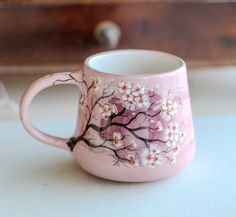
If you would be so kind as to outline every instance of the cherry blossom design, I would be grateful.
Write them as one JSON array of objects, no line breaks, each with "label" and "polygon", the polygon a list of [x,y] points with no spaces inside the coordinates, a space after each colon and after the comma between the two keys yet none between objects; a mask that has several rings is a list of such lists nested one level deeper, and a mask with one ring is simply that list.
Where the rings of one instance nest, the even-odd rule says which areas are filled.
[{"label": "cherry blossom design", "polygon": [[134,149],[138,147],[136,141],[134,139],[130,141],[129,146],[130,149]]},{"label": "cherry blossom design", "polygon": [[114,147],[119,148],[123,146],[123,142],[121,133],[118,132],[114,132],[113,135],[113,139],[112,143]]},{"label": "cherry blossom design", "polygon": [[145,87],[143,87],[140,83],[136,83],[120,81],[118,85],[118,89],[121,96],[121,98],[123,102],[123,106],[127,108],[128,109],[133,110],[137,109],[146,108],[150,105],[150,100],[148,96],[145,92]]},{"label": "cherry blossom design", "polygon": [[100,106],[100,110],[102,118],[106,120],[107,119],[113,114],[117,114],[118,112],[116,105],[105,102],[103,106]]},{"label": "cherry blossom design", "polygon": [[94,91],[97,91],[99,88],[100,81],[96,78],[95,78],[92,80],[91,87]]},{"label": "cherry blossom design", "polygon": [[149,101],[149,97],[146,95],[141,95],[143,96],[139,96],[135,97],[135,100],[137,108],[148,107],[150,105]]},{"label": "cherry blossom design", "polygon": [[123,107],[127,107],[126,108],[131,110],[135,110],[136,106],[136,103],[133,101],[124,101],[123,105],[125,106]]},{"label": "cherry blossom design", "polygon": [[131,165],[135,167],[139,166],[139,162],[135,155],[133,154],[135,153],[128,153],[126,156],[126,158],[128,161],[126,165],[128,166]]},{"label": "cherry blossom design", "polygon": [[165,121],[170,121],[173,115],[175,115],[177,112],[177,103],[171,99],[166,99],[164,98],[162,102],[161,109],[162,109],[161,116]]},{"label": "cherry blossom design", "polygon": [[165,153],[165,157],[170,163],[175,164],[176,163],[176,159],[179,151],[179,146],[176,146],[176,147]]},{"label": "cherry blossom design", "polygon": [[132,86],[131,82],[128,82],[120,81],[118,85],[119,89],[118,87],[119,93],[124,94],[130,94],[132,89]]},{"label": "cherry blossom design", "polygon": [[145,148],[142,153],[142,162],[143,166],[147,166],[153,168],[154,168],[161,165],[163,158],[162,151],[159,149],[157,144],[150,144],[150,146],[149,148]]},{"label": "cherry blossom design", "polygon": [[164,131],[163,138],[165,142],[166,140],[166,146],[169,147],[176,147],[178,141],[184,140],[183,139],[184,134],[182,130],[180,129],[178,124],[173,122],[170,122],[168,126]]},{"label": "cherry blossom design", "polygon": [[129,94],[126,94],[122,95],[122,100],[125,101],[129,101],[130,102],[134,100],[134,99],[133,95]]},{"label": "cherry blossom design", "polygon": [[[142,167],[155,168],[167,163],[175,163],[184,137],[184,131],[182,128],[182,123],[174,121],[174,115],[178,112],[177,107],[181,104],[178,97],[179,91],[174,91],[175,94],[168,94],[168,98],[163,98],[158,92],[158,88],[146,88],[143,84],[128,80],[126,81],[123,80],[117,83],[113,80],[102,80],[104,85],[100,85],[101,79],[96,78],[92,78],[83,74],[79,77],[73,77],[73,74],[68,74],[68,78],[64,80],[59,80],[54,83],[61,82],[66,82],[73,80],[82,85],[80,103],[85,120],[81,129],[80,135],[70,138],[67,143],[69,149],[73,152],[76,144],[86,145],[91,151],[100,150],[114,159],[114,166],[119,166],[122,164],[128,167]],[[181,90],[177,86],[175,89]],[[169,92],[174,93],[171,89]]]},{"label": "cherry blossom design", "polygon": [[145,88],[139,83],[135,83],[137,84],[133,84],[132,93],[133,96],[139,96],[144,94],[145,92]]}]

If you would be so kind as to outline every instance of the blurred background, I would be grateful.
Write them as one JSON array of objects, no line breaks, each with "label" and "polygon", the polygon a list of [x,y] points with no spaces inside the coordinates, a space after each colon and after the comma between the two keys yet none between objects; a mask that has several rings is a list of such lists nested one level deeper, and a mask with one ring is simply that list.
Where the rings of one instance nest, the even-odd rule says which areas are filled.
[{"label": "blurred background", "polygon": [[[197,216],[231,217],[236,215],[235,199],[236,195],[235,177],[236,109],[236,1],[230,0],[88,0],[0,0],[0,153],[0,212],[2,217],[29,216],[60,217],[69,216],[73,217],[92,216],[100,217],[113,216],[150,216]],[[101,51],[125,48],[153,49],[172,53],[187,61],[189,82],[197,141],[197,154],[190,166],[180,174],[172,178],[158,183],[134,184],[107,182],[89,175],[79,168],[68,153],[57,151],[53,148],[40,144],[29,135],[20,123],[18,104],[23,93],[33,81],[44,75],[61,71],[74,71],[79,69],[83,61],[87,56]],[[57,86],[43,91],[35,98],[31,107],[31,117],[34,124],[42,130],[54,135],[69,137],[73,134],[76,117],[79,92],[77,88],[72,86]]]},{"label": "blurred background", "polygon": [[[236,57],[236,3],[229,1],[219,1],[215,0],[209,1],[200,0],[192,1],[184,1],[178,0],[174,1],[156,0],[149,1],[141,0],[109,0],[104,1],[90,0],[18,0],[10,1],[6,0],[0,2],[0,79],[1,83],[0,90],[0,118],[18,117],[18,102],[23,92],[31,82],[45,74],[61,71],[71,71],[79,69],[83,60],[89,55],[101,51],[113,49],[132,48],[152,49],[170,52],[186,60],[188,67],[194,114],[218,114],[230,112],[235,112],[236,104],[236,93],[235,89],[236,75],[235,71]],[[53,90],[44,90],[36,99],[32,108],[32,115],[39,118],[55,115],[75,115],[78,95],[76,87],[57,87]],[[52,97],[59,91],[63,98],[63,102]],[[223,103],[217,103],[220,96]]]}]

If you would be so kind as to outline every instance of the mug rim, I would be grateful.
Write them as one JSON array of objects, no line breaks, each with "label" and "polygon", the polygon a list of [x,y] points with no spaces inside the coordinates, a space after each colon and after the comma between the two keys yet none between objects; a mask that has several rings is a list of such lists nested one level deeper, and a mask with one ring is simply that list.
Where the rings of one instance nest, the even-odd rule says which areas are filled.
[{"label": "mug rim", "polygon": [[[173,54],[166,52],[156,50],[142,49],[118,49],[114,50],[106,51],[96,53],[86,58],[83,64],[83,68],[87,71],[94,72],[100,75],[106,76],[119,77],[135,77],[140,78],[157,76],[158,77],[167,76],[171,74],[172,75],[179,72],[184,71],[186,71],[186,64],[184,60],[177,56]],[[156,54],[163,55],[170,57],[174,59],[179,62],[179,66],[173,69],[169,70],[164,70],[160,72],[148,73],[137,73],[131,74],[122,72],[118,73],[113,73],[103,70],[98,69],[92,66],[91,65],[90,63],[92,59],[106,55],[110,55],[116,53],[120,53],[122,52],[147,52],[151,53],[152,52]]]}]

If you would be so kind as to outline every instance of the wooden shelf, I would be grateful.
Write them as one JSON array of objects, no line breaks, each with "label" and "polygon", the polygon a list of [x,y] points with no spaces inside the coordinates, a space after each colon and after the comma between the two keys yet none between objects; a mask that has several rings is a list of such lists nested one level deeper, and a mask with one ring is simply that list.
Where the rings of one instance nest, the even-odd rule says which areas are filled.
[{"label": "wooden shelf", "polygon": [[137,3],[123,4],[125,3],[109,4],[94,4],[40,7],[36,6],[18,7],[2,7],[0,10],[0,74],[11,73],[23,73],[24,71],[35,73],[39,73],[41,69],[45,73],[52,68],[56,70],[75,69],[88,55],[108,49],[96,43],[93,33],[95,26],[100,22],[106,20],[114,21],[120,27],[122,34],[118,49],[127,48],[132,48],[155,49],[173,53],[183,58],[192,65],[221,64],[236,64],[236,3],[221,3],[217,4],[197,2],[166,2],[152,1],[154,2]]},{"label": "wooden shelf", "polygon": [[92,4],[117,4],[140,3],[146,3],[155,2],[174,3],[221,3],[226,3],[235,2],[232,0],[1,0],[0,3],[7,4],[28,4],[34,5],[32,4],[39,5],[64,5],[77,4],[81,5]]}]

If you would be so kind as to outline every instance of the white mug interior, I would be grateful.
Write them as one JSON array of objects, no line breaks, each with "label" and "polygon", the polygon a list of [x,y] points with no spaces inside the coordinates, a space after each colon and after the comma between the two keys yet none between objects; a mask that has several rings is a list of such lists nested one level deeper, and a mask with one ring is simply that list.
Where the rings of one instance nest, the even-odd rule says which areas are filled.
[{"label": "white mug interior", "polygon": [[86,59],[85,64],[90,68],[96,71],[109,74],[126,75],[145,74],[143,75],[152,74],[158,74],[162,73],[171,72],[178,70],[185,65],[184,61],[178,57],[174,55],[167,53],[158,51],[148,50],[139,50],[134,49],[130,50],[118,50],[103,52],[96,54],[91,56]]}]

